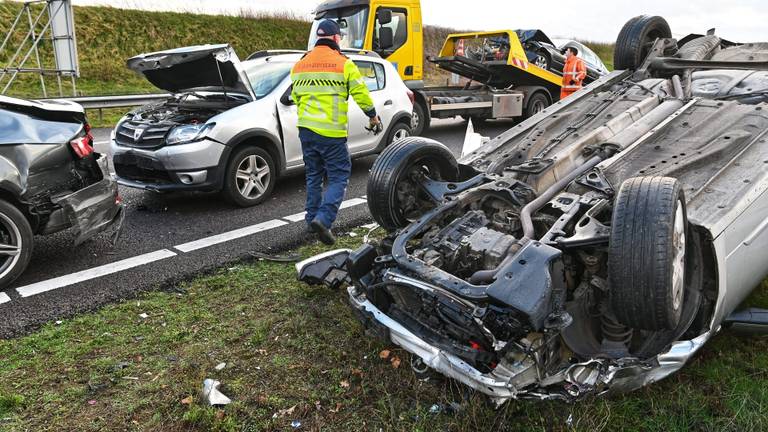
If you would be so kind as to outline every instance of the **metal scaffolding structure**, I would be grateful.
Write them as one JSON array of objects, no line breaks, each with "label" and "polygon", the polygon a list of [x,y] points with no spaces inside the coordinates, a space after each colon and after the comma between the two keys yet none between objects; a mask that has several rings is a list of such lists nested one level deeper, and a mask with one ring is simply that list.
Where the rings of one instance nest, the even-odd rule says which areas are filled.
[{"label": "metal scaffolding structure", "polygon": [[[71,82],[73,96],[77,95],[76,79],[79,75],[79,66],[75,33],[73,10],[71,0],[32,0],[24,3],[0,45],[0,56],[5,64],[0,70],[0,94],[6,94],[20,73],[38,74],[43,97],[48,97],[45,76],[55,76],[57,81],[59,97],[64,95],[62,79],[68,77]],[[50,49],[53,60],[41,58],[41,47],[50,40]],[[35,8],[35,5],[42,5],[42,8]],[[20,40],[19,34],[24,35]]]}]

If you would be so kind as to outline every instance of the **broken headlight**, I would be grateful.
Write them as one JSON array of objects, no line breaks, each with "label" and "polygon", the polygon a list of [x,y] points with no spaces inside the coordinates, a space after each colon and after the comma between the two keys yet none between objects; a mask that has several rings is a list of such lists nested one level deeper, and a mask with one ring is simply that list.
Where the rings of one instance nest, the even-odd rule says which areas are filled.
[{"label": "broken headlight", "polygon": [[186,143],[200,140],[206,137],[207,133],[215,126],[215,123],[207,123],[203,124],[195,124],[178,126],[171,130],[166,140],[169,145]]}]

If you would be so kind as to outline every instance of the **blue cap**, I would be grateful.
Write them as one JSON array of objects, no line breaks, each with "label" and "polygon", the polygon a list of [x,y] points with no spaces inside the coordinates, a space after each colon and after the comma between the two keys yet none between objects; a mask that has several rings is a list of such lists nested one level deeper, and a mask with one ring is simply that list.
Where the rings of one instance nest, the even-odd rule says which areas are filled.
[{"label": "blue cap", "polygon": [[341,30],[339,25],[337,22],[330,19],[325,19],[319,23],[317,28],[316,35],[322,37],[326,36],[341,35]]}]

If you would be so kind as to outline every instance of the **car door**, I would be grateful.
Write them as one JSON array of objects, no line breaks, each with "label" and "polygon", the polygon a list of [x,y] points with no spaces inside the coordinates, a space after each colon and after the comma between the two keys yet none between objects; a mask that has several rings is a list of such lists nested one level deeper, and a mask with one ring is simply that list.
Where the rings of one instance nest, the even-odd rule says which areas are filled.
[{"label": "car door", "polygon": [[283,140],[283,144],[286,162],[286,167],[289,168],[303,165],[303,157],[300,140],[298,134],[298,116],[297,107],[290,96],[292,87],[289,78],[281,87],[276,94],[282,95],[276,102],[277,109]]},{"label": "car door", "polygon": [[[379,63],[371,61],[354,60],[369,91],[378,115],[382,118],[385,129],[392,117],[393,100],[387,96],[386,85],[386,74],[384,66]],[[365,129],[369,123],[369,119],[350,95],[348,113],[349,122],[348,127],[349,135],[348,144],[351,154],[367,151],[376,147],[383,135],[374,135]]]}]

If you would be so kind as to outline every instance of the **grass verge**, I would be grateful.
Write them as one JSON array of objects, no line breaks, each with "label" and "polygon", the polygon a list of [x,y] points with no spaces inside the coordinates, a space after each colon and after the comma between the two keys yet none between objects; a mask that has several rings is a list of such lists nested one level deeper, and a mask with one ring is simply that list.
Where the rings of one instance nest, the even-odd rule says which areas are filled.
[{"label": "grass verge", "polygon": [[[726,332],[716,337],[683,370],[664,381],[625,396],[594,399],[571,405],[551,402],[512,402],[495,411],[482,396],[469,394],[464,387],[444,378],[424,383],[415,379],[408,366],[409,356],[397,347],[366,337],[347,305],[344,293],[297,283],[292,265],[260,261],[233,266],[178,286],[172,292],[148,292],[134,299],[54,325],[22,338],[0,342],[0,430],[95,430],[290,430],[292,421],[302,422],[302,430],[583,430],[587,431],[630,430],[686,431],[691,430],[768,430],[768,340],[764,338],[740,338]],[[222,391],[236,402],[222,409],[207,407],[197,399],[203,379],[212,377],[223,382]],[[430,413],[430,407],[458,402],[463,405],[458,413]],[[768,291],[764,285],[750,299],[754,305],[768,306]],[[324,249],[316,244],[299,249],[301,256],[310,256]],[[359,237],[341,239],[340,247],[356,247]],[[214,370],[221,361],[227,363],[223,371]],[[391,351],[386,360],[380,357],[383,350]]]}]

